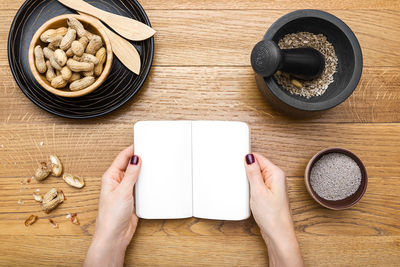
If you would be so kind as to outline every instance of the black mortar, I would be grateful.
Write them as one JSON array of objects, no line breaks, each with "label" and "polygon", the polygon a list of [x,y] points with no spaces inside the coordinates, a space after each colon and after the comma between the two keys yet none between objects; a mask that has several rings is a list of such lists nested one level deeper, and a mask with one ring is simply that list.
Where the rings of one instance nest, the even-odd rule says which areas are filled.
[{"label": "black mortar", "polygon": [[342,21],[338,18],[328,13],[317,10],[298,10],[285,15],[272,24],[263,38],[278,43],[287,33],[308,32],[315,34],[323,34],[334,47],[338,60],[336,72],[333,77],[334,81],[329,86],[324,94],[320,96],[312,97],[308,99],[302,96],[294,95],[279,85],[273,75],[269,77],[263,77],[258,74],[255,75],[258,88],[269,103],[278,109],[293,116],[308,116],[316,112],[332,108],[344,101],[350,96],[357,86],[361,76],[363,64],[362,53],[359,43],[356,37],[349,27]]}]

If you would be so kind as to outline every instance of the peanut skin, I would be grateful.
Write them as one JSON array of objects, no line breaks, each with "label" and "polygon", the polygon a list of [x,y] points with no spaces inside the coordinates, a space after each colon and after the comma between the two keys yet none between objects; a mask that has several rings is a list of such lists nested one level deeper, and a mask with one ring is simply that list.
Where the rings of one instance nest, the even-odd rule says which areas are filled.
[{"label": "peanut skin", "polygon": [[47,67],[44,58],[44,54],[42,49],[40,45],[37,45],[34,50],[35,60],[35,64],[37,69],[39,73],[45,73],[47,69]]},{"label": "peanut skin", "polygon": [[70,86],[70,90],[73,91],[78,91],[83,89],[91,85],[95,82],[95,78],[92,76],[87,76],[89,77],[85,77],[79,80],[77,80],[71,83]]},{"label": "peanut skin", "polygon": [[76,39],[76,31],[73,29],[69,28],[67,32],[63,38],[60,44],[60,49],[64,50],[64,51],[68,50],[71,46],[72,42]]}]

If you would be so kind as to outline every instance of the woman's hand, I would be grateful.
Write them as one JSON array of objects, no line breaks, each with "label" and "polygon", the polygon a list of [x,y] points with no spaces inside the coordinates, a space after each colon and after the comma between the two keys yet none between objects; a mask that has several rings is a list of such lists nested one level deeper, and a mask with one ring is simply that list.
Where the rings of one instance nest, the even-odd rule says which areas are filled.
[{"label": "woman's hand", "polygon": [[262,235],[267,245],[269,253],[270,266],[304,266],[295,233],[289,205],[285,174],[282,170],[267,159],[257,153],[252,154],[248,154],[245,159],[247,161],[245,165],[248,179],[250,184],[250,205],[254,219],[259,226]]},{"label": "woman's hand", "polygon": [[122,266],[124,261],[125,251],[131,240],[135,232],[138,221],[135,211],[133,191],[140,171],[141,163],[140,158],[133,153],[133,146],[129,146],[118,155],[112,164],[102,177],[102,183],[99,203],[99,207],[94,236],[85,261],[85,266]]}]

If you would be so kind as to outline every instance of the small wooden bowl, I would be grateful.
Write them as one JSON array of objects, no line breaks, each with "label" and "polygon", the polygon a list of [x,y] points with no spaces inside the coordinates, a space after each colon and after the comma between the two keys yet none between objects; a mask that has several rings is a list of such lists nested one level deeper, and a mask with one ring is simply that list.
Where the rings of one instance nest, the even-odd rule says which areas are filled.
[{"label": "small wooden bowl", "polygon": [[[75,97],[79,97],[90,93],[99,87],[106,79],[111,69],[113,57],[111,43],[107,35],[103,29],[96,26],[91,20],[79,15],[71,14],[65,14],[52,18],[41,26],[36,32],[33,37],[29,47],[29,66],[36,80],[43,88],[52,93],[59,96],[72,98]],[[101,37],[106,49],[107,57],[102,74],[98,77],[92,85],[79,91],[73,91],[61,89],[57,89],[51,86],[51,83],[47,81],[45,74],[40,74],[36,69],[34,57],[34,49],[37,45],[41,45],[42,48],[48,45],[40,40],[41,33],[49,29],[56,29],[60,27],[68,27],[67,20],[70,17],[74,17],[82,23],[86,30]]]},{"label": "small wooden bowl", "polygon": [[[305,170],[305,183],[307,190],[314,200],[323,206],[329,209],[336,210],[341,210],[346,209],[354,205],[361,199],[364,194],[366,190],[368,181],[367,172],[365,167],[361,160],[355,154],[348,150],[341,148],[334,147],[336,148],[328,148],[321,151],[314,155],[310,160]],[[310,182],[311,170],[315,163],[323,156],[330,153],[338,153],[343,154],[351,158],[356,162],[360,169],[361,173],[361,183],[359,187],[355,193],[348,197],[344,199],[340,200],[327,200],[321,197],[316,193],[312,187]]]}]

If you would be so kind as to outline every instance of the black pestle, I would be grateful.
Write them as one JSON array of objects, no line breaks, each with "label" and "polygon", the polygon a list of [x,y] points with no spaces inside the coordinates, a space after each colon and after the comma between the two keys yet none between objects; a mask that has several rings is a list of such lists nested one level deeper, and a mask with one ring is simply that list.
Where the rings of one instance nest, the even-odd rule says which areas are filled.
[{"label": "black pestle", "polygon": [[251,53],[251,63],[252,67],[256,73],[264,77],[269,77],[279,70],[290,74],[294,77],[304,80],[311,80],[316,78],[321,75],[325,67],[325,58],[320,52],[315,49],[311,48],[280,49],[276,43],[270,40],[263,40],[256,44]]}]

